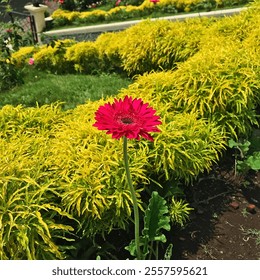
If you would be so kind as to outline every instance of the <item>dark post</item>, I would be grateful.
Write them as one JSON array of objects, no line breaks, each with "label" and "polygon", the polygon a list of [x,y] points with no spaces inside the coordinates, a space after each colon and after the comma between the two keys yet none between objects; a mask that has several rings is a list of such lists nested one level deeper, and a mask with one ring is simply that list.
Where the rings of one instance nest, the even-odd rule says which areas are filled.
[{"label": "dark post", "polygon": [[40,5],[42,1],[38,0],[33,0],[32,3],[34,7],[40,7]]}]

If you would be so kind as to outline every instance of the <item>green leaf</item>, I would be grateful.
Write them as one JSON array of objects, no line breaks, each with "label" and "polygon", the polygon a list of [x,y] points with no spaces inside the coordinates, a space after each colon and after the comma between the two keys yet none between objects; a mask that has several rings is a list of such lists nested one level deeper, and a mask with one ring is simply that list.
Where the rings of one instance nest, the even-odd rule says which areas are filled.
[{"label": "green leaf", "polygon": [[166,200],[160,196],[157,192],[153,192],[147,209],[145,212],[144,223],[144,228],[142,232],[144,237],[145,237],[150,241],[159,241],[166,242],[166,238],[165,235],[160,231],[163,229],[169,231],[170,229],[170,219],[168,215],[169,212],[166,204]]},{"label": "green leaf", "polygon": [[240,148],[242,151],[244,155],[249,151],[249,148],[251,144],[250,141],[248,141],[248,140],[244,142],[239,144]]},{"label": "green leaf", "polygon": [[171,260],[172,254],[173,245],[171,242],[168,246],[164,255],[164,260]]},{"label": "green leaf", "polygon": [[237,147],[239,144],[235,141],[233,139],[229,139],[228,142],[229,149],[230,148]]},{"label": "green leaf", "polygon": [[246,161],[247,165],[252,169],[256,171],[259,170],[260,170],[260,152],[256,152],[254,153],[252,154],[254,155],[249,156]]},{"label": "green leaf", "polygon": [[[129,244],[129,245],[124,248],[128,251],[129,251],[130,255],[136,257],[137,255],[137,253],[135,240],[134,238]],[[144,236],[140,236],[140,241],[139,239],[141,247],[144,247],[143,254],[145,257],[148,253],[147,240]]]}]

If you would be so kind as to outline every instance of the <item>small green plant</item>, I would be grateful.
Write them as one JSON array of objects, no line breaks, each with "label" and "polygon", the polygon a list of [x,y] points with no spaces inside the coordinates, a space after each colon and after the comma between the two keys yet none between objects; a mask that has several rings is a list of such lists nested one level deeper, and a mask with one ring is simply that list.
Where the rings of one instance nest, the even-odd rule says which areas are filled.
[{"label": "small green plant", "polygon": [[13,87],[18,84],[22,84],[23,82],[21,71],[17,69],[11,58],[13,52],[17,51],[20,46],[20,42],[22,38],[19,32],[22,28],[15,23],[4,26],[5,27],[4,31],[1,26],[0,33],[0,90],[4,90],[9,89]]},{"label": "small green plant", "polygon": [[[169,231],[171,229],[170,220],[170,215],[166,200],[159,195],[158,192],[153,191],[152,195],[147,208],[144,215],[144,227],[142,231],[142,235],[140,237],[140,243],[142,259],[150,259],[154,258],[158,260],[159,258],[159,243],[166,243],[167,240],[163,230]],[[133,240],[126,248],[132,256],[137,257],[137,250],[135,240]],[[165,258],[169,259],[171,255],[172,246],[169,245],[165,253]]]},{"label": "small green plant", "polygon": [[248,238],[251,238],[255,240],[257,246],[260,246],[260,230],[258,229],[253,228],[247,229],[245,229],[241,226],[240,228],[245,236]]},{"label": "small green plant", "polygon": [[249,212],[245,209],[247,208],[243,208],[241,212],[242,216],[246,218],[249,214]]},{"label": "small green plant", "polygon": [[177,224],[183,227],[188,219],[189,219],[189,215],[193,208],[190,208],[188,203],[181,199],[180,200],[176,200],[173,196],[172,199],[169,213],[172,221]]},{"label": "small green plant", "polygon": [[248,154],[248,153],[250,149],[251,142],[247,140],[243,141],[240,141],[236,142],[235,140],[231,139],[228,141],[228,145],[230,148],[234,148],[239,152],[235,153],[235,173],[240,172],[245,173],[251,169],[252,170],[256,171],[260,170],[260,151],[255,151],[251,154]]}]

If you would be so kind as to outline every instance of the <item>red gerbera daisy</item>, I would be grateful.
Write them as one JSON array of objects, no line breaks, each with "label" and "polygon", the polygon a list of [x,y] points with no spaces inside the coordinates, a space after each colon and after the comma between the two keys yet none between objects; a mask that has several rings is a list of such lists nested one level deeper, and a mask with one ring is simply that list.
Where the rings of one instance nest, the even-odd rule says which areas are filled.
[{"label": "red gerbera daisy", "polygon": [[150,107],[148,107],[148,103],[143,103],[142,99],[133,99],[127,96],[123,99],[118,99],[120,100],[115,99],[113,104],[108,103],[102,106],[100,106],[96,113],[95,118],[96,121],[94,125],[96,127],[100,130],[107,130],[107,134],[112,134],[112,138],[119,139],[124,136],[129,139],[135,139],[139,140],[141,136],[153,142],[153,137],[147,133],[150,132],[157,132],[161,131],[156,126],[162,123],[159,120],[159,116],[153,115],[156,111]]}]

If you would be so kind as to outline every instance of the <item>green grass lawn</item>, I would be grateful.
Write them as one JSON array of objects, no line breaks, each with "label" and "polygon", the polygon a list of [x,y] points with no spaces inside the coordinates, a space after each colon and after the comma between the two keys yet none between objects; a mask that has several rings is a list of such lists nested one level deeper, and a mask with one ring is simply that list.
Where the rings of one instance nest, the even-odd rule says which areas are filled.
[{"label": "green grass lawn", "polygon": [[79,104],[83,104],[87,100],[97,100],[103,97],[116,95],[120,89],[128,86],[132,82],[130,79],[122,77],[116,74],[85,75],[74,74],[62,75],[49,74],[39,71],[33,71],[28,75],[26,75],[24,84],[16,87],[8,91],[2,92],[0,94],[0,107],[10,104],[15,106],[21,104],[28,107],[34,107],[37,103],[40,106],[46,104],[50,104],[57,101],[64,102],[63,109],[70,109],[75,107]]}]

